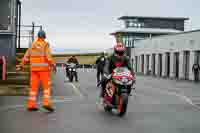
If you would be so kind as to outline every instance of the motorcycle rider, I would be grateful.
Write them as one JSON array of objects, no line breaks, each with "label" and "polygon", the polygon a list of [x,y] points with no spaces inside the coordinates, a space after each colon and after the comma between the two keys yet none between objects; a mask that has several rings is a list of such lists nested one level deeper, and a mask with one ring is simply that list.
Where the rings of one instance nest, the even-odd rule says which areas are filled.
[{"label": "motorcycle rider", "polygon": [[69,75],[69,69],[67,63],[68,65],[68,61],[67,59],[65,66],[66,73],[66,77],[70,76]]},{"label": "motorcycle rider", "polygon": [[[106,61],[104,69],[104,74],[106,75],[110,75],[115,68],[118,67],[127,67],[131,72],[134,77],[134,72],[132,67],[131,66],[129,59],[125,54],[125,49],[124,45],[120,42],[118,42],[114,47],[114,53],[109,57],[108,58]],[[100,96],[100,103],[103,103],[103,98],[105,90],[106,84],[108,80],[105,76],[103,76],[102,85],[101,83],[102,87],[100,88],[102,88]],[[132,87],[133,86],[129,86],[128,92],[129,94],[130,95]]]},{"label": "motorcycle rider", "polygon": [[100,81],[100,76],[102,80],[103,75],[103,71],[106,60],[106,58],[104,52],[102,52],[100,57],[98,57],[96,61],[97,69],[97,86]]},{"label": "motorcycle rider", "polygon": [[[77,65],[79,65],[79,63],[76,57],[74,55],[72,56],[68,59],[67,63],[73,63]],[[76,71],[75,75],[75,79],[77,83],[78,81],[78,75]]]}]

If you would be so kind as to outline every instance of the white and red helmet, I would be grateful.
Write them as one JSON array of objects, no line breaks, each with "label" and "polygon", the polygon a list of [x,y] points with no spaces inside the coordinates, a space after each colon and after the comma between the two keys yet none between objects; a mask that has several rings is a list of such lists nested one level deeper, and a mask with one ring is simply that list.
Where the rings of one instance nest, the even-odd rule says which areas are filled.
[{"label": "white and red helmet", "polygon": [[126,49],[125,48],[123,44],[122,43],[118,43],[114,46],[114,50],[115,54],[119,55],[120,56],[124,55]]}]

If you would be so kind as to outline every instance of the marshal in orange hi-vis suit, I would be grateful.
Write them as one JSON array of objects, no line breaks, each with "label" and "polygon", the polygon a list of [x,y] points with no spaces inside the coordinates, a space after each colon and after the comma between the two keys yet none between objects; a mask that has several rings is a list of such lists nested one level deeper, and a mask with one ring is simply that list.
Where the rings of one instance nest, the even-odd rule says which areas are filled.
[{"label": "marshal in orange hi-vis suit", "polygon": [[23,66],[28,63],[30,63],[30,70],[31,74],[30,81],[30,89],[28,102],[27,107],[29,111],[34,111],[38,110],[36,103],[37,102],[38,86],[39,81],[41,81],[43,89],[43,107],[49,111],[54,111],[52,104],[50,101],[51,91],[51,82],[50,77],[51,67],[52,65],[55,71],[55,67],[56,69],[55,63],[52,58],[50,49],[48,45],[48,42],[44,41],[46,36],[43,37],[38,34],[38,38],[33,42],[32,47],[27,50],[21,63],[19,64],[22,66]]}]

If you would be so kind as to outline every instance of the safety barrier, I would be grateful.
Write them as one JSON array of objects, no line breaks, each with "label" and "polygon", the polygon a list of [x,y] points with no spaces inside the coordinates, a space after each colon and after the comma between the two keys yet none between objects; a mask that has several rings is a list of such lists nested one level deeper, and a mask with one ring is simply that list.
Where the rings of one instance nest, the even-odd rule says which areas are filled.
[{"label": "safety barrier", "polygon": [[[96,67],[93,65],[79,65],[78,69],[76,69],[80,72],[96,72]],[[65,71],[65,64],[63,63],[56,63],[56,65],[59,69],[60,68],[61,71]]]},{"label": "safety barrier", "polygon": [[[96,69],[96,65],[92,64],[81,64],[80,63],[79,68],[91,68],[89,69],[93,68],[91,69]],[[63,63],[56,63],[57,68],[58,67],[60,67],[64,68],[65,66],[65,64]]]},{"label": "safety barrier", "polygon": [[0,79],[5,80],[6,80],[6,60],[5,56],[0,56],[0,75],[1,75]]}]

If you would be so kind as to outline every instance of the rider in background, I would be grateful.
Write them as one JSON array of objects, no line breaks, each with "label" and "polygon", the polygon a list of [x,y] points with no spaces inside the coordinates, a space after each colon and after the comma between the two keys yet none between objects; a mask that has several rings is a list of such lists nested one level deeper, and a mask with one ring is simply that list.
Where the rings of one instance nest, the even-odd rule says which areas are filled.
[{"label": "rider in background", "polygon": [[103,71],[106,60],[106,58],[104,52],[102,52],[100,57],[98,57],[96,61],[97,71],[97,86],[100,81],[100,76],[102,79],[103,75]]},{"label": "rider in background", "polygon": [[[76,57],[74,55],[72,56],[68,59],[67,63],[73,63],[77,65],[79,65],[79,63]],[[76,72],[75,79],[78,83],[78,74]]]},{"label": "rider in background", "polygon": [[76,57],[74,55],[72,56],[68,59],[67,63],[73,63],[78,65],[79,63]]},{"label": "rider in background", "polygon": [[[127,67],[131,72],[134,77],[134,72],[132,66],[131,68],[131,64],[129,60],[129,57],[125,55],[125,52],[126,50],[123,44],[121,43],[117,43],[114,47],[114,53],[109,57],[108,58],[106,61],[104,69],[104,73],[107,75],[111,74],[114,69],[118,67]],[[107,81],[105,76],[103,79],[102,86],[102,88],[100,98],[101,96],[101,103],[102,101],[102,100],[104,93],[105,88]],[[131,93],[131,87],[130,85],[129,94]]]}]

